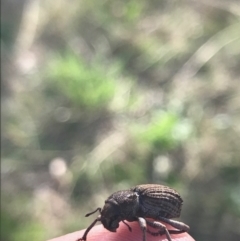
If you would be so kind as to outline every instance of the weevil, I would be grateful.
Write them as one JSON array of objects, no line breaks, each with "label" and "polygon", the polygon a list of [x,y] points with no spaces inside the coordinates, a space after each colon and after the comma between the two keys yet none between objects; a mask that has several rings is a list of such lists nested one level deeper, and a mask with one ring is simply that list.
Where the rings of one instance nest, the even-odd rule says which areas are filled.
[{"label": "weevil", "polygon": [[[123,222],[131,232],[131,227],[125,221],[125,220],[129,222],[138,221],[138,222],[143,233],[143,241],[146,241],[146,233],[149,233],[154,236],[166,234],[167,240],[172,241],[170,234],[176,234],[190,231],[189,230],[189,226],[181,222],[172,219],[180,216],[183,200],[177,192],[169,187],[157,184],[142,184],[126,190],[118,191],[108,197],[103,208],[98,208],[93,212],[86,214],[86,218],[98,211],[100,214],[86,230],[82,237],[76,241],[86,241],[89,232],[98,221],[100,221],[106,229],[112,232],[116,232],[120,222]],[[177,229],[173,230],[168,230],[162,222],[163,222],[168,224]],[[157,230],[154,232],[149,230],[148,226],[149,226]],[[152,221],[153,219],[157,221]]]}]

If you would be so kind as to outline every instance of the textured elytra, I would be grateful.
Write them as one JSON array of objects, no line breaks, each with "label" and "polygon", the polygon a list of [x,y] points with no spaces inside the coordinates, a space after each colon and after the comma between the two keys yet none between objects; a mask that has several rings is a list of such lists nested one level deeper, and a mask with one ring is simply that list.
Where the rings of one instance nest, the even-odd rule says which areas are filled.
[{"label": "textured elytra", "polygon": [[179,194],[174,190],[166,186],[160,185],[150,184],[147,184],[143,185],[139,185],[131,189],[134,192],[138,193],[140,205],[142,213],[145,213],[145,216],[148,217],[157,219],[158,217],[175,218],[179,217],[181,212],[181,209],[183,201]]},{"label": "textured elytra", "polygon": [[[189,226],[181,222],[172,219],[180,216],[182,204],[182,199],[176,191],[169,187],[157,184],[145,184],[136,186],[128,190],[117,191],[108,197],[103,208],[98,208],[85,216],[89,216],[98,211],[101,213],[86,230],[82,238],[81,238],[76,241],[86,240],[88,232],[92,229],[96,222],[100,221],[106,229],[112,232],[116,232],[120,222],[123,222],[131,232],[131,227],[125,221],[131,222],[134,221],[138,221],[143,233],[143,241],[146,241],[146,233],[156,236],[166,234],[168,241],[172,241],[170,234],[176,234],[189,231]],[[167,223],[178,230],[168,230],[162,222]],[[156,232],[149,230],[148,225],[156,230]],[[154,219],[158,221],[151,221],[146,218]]]}]

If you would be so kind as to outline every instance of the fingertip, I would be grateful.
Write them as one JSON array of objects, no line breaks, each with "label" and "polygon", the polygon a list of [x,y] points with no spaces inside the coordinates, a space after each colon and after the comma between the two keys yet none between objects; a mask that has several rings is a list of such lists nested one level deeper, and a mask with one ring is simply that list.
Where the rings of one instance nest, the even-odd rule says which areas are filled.
[{"label": "fingertip", "polygon": [[[92,228],[87,237],[87,241],[138,241],[142,241],[143,237],[143,234],[137,222],[130,222],[132,223],[128,223],[131,227],[132,231],[130,232],[128,228],[122,223],[120,223],[120,225],[117,231],[118,232],[111,232],[107,230],[101,225],[97,225]],[[85,231],[86,230],[83,230],[68,234],[64,236],[50,240],[47,241],[76,241],[82,237]],[[189,234],[185,232],[186,233],[175,234],[171,234],[172,241],[194,241],[194,240]],[[167,240],[165,235],[153,236],[147,233],[147,241],[158,241]],[[171,227],[167,225],[166,226],[171,229]]]}]

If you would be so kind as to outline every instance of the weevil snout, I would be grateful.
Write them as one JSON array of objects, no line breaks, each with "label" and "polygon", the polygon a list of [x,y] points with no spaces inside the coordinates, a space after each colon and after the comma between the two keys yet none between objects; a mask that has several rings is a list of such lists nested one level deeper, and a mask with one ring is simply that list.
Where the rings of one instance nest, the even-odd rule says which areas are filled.
[{"label": "weevil snout", "polygon": [[108,230],[112,232],[116,232],[116,231],[119,226],[119,221],[113,219],[105,218],[101,218],[101,221],[104,227]]},{"label": "weevil snout", "polygon": [[105,202],[105,204],[101,212],[101,221],[104,227],[110,231],[112,232],[116,232],[116,230],[119,226],[119,221],[120,223],[121,219],[118,206],[116,203],[109,202]]}]

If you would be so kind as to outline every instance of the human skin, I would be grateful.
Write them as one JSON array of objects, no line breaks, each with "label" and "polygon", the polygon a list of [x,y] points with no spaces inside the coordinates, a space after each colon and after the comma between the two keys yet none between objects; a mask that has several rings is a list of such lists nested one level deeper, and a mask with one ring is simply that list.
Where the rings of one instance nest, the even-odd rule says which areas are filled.
[{"label": "human skin", "polygon": [[[122,223],[120,223],[119,227],[116,232],[111,232],[106,229],[101,225],[97,225],[93,227],[90,231],[87,236],[87,241],[142,241],[143,237],[143,235],[142,231],[139,226],[138,222],[132,222],[127,224],[131,225],[132,231],[131,233],[126,226]],[[72,233],[56,238],[47,241],[75,241],[83,236],[83,234],[85,230],[81,230],[76,232]],[[175,234],[171,234],[172,241],[195,241],[188,233],[184,232],[185,233]],[[167,241],[166,235],[157,236],[153,236],[149,234],[148,233],[146,237],[147,241],[159,241],[163,240]],[[166,224],[166,226],[169,230],[174,229],[169,225]]]}]

